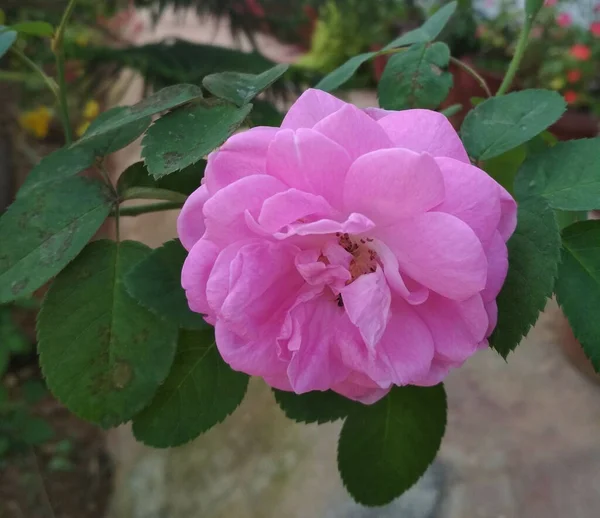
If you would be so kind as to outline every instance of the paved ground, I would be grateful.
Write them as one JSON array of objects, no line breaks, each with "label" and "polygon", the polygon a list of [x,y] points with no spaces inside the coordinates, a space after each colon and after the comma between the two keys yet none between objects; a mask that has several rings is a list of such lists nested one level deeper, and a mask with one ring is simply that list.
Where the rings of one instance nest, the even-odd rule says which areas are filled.
[{"label": "paved ground", "polygon": [[[319,427],[299,425],[287,421],[275,405],[269,392],[259,380],[253,383],[248,398],[233,417],[190,445],[168,451],[152,451],[135,444],[126,426],[111,434],[111,445],[117,468],[117,487],[113,508],[114,518],[257,518],[286,517],[347,518],[388,517],[417,518],[435,515],[441,518],[597,518],[600,506],[600,386],[580,374],[565,358],[560,345],[572,340],[555,305],[551,304],[534,330],[507,363],[491,351],[481,352],[447,380],[449,419],[447,434],[436,466],[408,504],[370,512],[352,504],[342,487],[335,469],[336,439],[339,423]],[[161,214],[126,220],[125,235],[157,246],[174,234],[175,214]],[[189,18],[184,25],[175,26],[172,19],[159,24],[159,35],[143,33],[144,42],[169,34],[206,41],[214,38],[225,45],[230,41],[224,28],[215,32],[214,25]],[[113,164],[117,171],[138,158],[139,149],[134,147],[118,155]],[[289,59],[289,51],[262,41],[270,56]],[[354,97],[359,105],[373,104],[373,94],[360,94]],[[134,87],[127,98],[132,102],[138,94]]]}]

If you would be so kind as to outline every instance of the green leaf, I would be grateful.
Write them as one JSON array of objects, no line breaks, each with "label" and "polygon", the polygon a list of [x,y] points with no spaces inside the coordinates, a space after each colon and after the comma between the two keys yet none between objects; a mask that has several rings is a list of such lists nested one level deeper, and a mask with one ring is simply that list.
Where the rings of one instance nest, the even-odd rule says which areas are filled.
[{"label": "green leaf", "polygon": [[32,405],[36,404],[49,394],[44,383],[40,380],[31,379],[24,382],[20,387],[21,393],[24,399],[27,404]]},{"label": "green leaf", "polygon": [[221,422],[239,406],[245,395],[249,379],[247,375],[232,370],[222,359],[215,344],[213,331],[181,331],[177,351],[170,374],[157,392],[150,405],[133,419],[133,431],[136,438],[146,444],[155,447],[166,447],[177,446],[189,441]]},{"label": "green leaf", "polygon": [[248,123],[253,126],[261,126],[280,127],[283,120],[284,116],[272,103],[264,100],[255,99],[253,103],[253,108],[251,114],[248,118]]},{"label": "green leaf", "polygon": [[103,156],[119,149],[141,135],[151,121],[151,116],[187,103],[202,97],[201,87],[189,84],[180,84],[165,88],[148,97],[139,103],[128,107],[115,107],[96,119],[76,145],[94,149],[97,155]]},{"label": "green leaf", "polygon": [[387,50],[399,47],[411,45],[417,43],[426,43],[435,40],[444,28],[456,10],[457,2],[450,2],[439,10],[432,16],[420,27],[404,34],[385,46],[383,50]]},{"label": "green leaf", "polygon": [[277,403],[287,417],[297,422],[312,423],[316,422],[321,423],[330,422],[347,417],[351,411],[362,408],[361,404],[344,397],[332,391],[327,391],[323,392],[315,391],[299,395],[292,392],[282,391],[273,389],[274,395]]},{"label": "green leaf", "polygon": [[497,299],[498,309],[498,324],[490,340],[491,346],[505,358],[519,343],[536,321],[540,313],[544,308],[547,300],[552,294],[560,257],[560,236],[555,216],[544,200],[539,198],[531,198],[519,204],[518,213],[518,224],[515,232],[508,242],[509,268],[506,281]]},{"label": "green leaf", "polygon": [[52,36],[54,33],[54,29],[52,25],[46,22],[40,21],[28,21],[14,24],[9,28],[20,33],[28,35],[46,37]]},{"label": "green leaf", "polygon": [[290,65],[284,64],[279,64],[260,74],[256,75],[234,72],[223,72],[209,75],[204,78],[203,85],[209,92],[215,96],[233,103],[241,107],[246,104],[251,102],[255,97],[270,86],[282,76],[288,69]]},{"label": "green leaf", "polygon": [[150,173],[157,178],[178,170],[197,162],[228,139],[241,124],[252,109],[252,105],[248,104],[241,108],[227,102],[203,102],[186,109],[177,110],[159,119],[147,132],[143,140],[143,157]]},{"label": "green leaf", "polygon": [[485,161],[482,165],[483,169],[510,193],[514,195],[515,183],[515,178],[520,167],[527,155],[527,150],[525,145],[521,145],[500,155]]},{"label": "green leaf", "polygon": [[189,195],[200,187],[206,165],[205,159],[200,161],[172,174],[162,178],[156,179],[149,174],[144,162],[138,162],[132,165],[123,172],[119,178],[117,185],[117,190],[120,196],[126,191],[132,188],[141,188],[162,189],[179,193]]},{"label": "green leaf", "polygon": [[577,222],[566,228],[562,235],[562,259],[559,269],[556,284],[556,291],[557,299],[569,322],[575,336],[581,344],[586,354],[591,361],[596,371],[600,373],[600,319],[598,319],[598,307],[600,307],[600,221],[596,220]]},{"label": "green leaf", "polygon": [[350,414],[343,425],[338,446],[338,467],[346,489],[358,503],[370,506],[384,505],[401,495],[416,483],[436,457],[445,431],[447,410],[446,397],[443,384],[432,387],[418,387],[414,386],[394,387],[386,397],[372,405],[363,405],[361,410]]},{"label": "green leaf", "polygon": [[181,273],[184,262],[187,256],[187,252],[178,240],[173,240],[166,243],[161,247],[156,249],[131,270],[125,279],[125,286],[130,295],[139,303],[160,317],[165,318],[181,327],[188,329],[200,329],[208,327],[202,316],[190,310],[184,290],[181,285]]},{"label": "green leaf", "polygon": [[436,108],[446,97],[453,83],[452,74],[441,69],[448,65],[450,54],[448,46],[440,41],[431,45],[420,44],[410,47],[407,51],[397,54],[391,58],[385,69],[378,87],[378,94],[381,107],[390,110],[400,110],[408,108]]},{"label": "green leaf", "polygon": [[352,78],[361,65],[376,56],[377,52],[369,52],[354,56],[339,67],[321,79],[315,88],[328,92],[335,90]]},{"label": "green leaf", "polygon": [[21,420],[19,420],[18,435],[18,440],[28,445],[33,446],[40,445],[50,440],[54,437],[54,432],[51,426],[44,419],[27,415]]},{"label": "green leaf", "polygon": [[110,212],[112,204],[109,193],[103,183],[79,177],[74,177],[34,189],[25,196],[18,198],[0,219],[0,242],[2,246],[0,253],[0,303],[7,302],[29,295],[58,273],[79,253],[100,227]]},{"label": "green leaf", "polygon": [[526,0],[525,5],[525,10],[527,15],[532,19],[536,16],[543,6],[546,0]]},{"label": "green leaf", "polygon": [[498,97],[490,98],[478,105],[467,115],[461,129],[462,140],[470,156],[478,160],[485,160],[502,154],[528,141],[556,122],[562,115],[566,108],[565,100],[555,91],[530,89],[512,93]]},{"label": "green leaf", "polygon": [[43,184],[46,184],[74,176],[93,165],[95,158],[94,153],[87,149],[77,147],[67,148],[62,148],[44,157],[30,172],[27,176],[25,181],[18,192],[17,196],[22,197],[33,189]]},{"label": "green leaf", "polygon": [[140,243],[128,241],[117,243],[105,239],[89,244],[78,257],[57,277],[46,295],[38,319],[38,330],[40,362],[49,389],[69,410],[81,417],[105,427],[115,426],[130,419],[150,402],[157,388],[167,375],[174,356],[177,337],[177,327],[160,319],[136,303],[126,292],[123,279],[131,268],[149,255],[150,249]]},{"label": "green leaf", "polygon": [[[10,363],[10,357],[11,359],[10,353],[8,349],[4,347],[4,343],[0,342],[0,379],[5,374],[7,370]],[[2,401],[0,401],[0,409],[1,411]],[[0,391],[4,388],[0,385]]]},{"label": "green leaf", "polygon": [[17,37],[17,32],[9,30],[2,30],[2,27],[0,27],[0,59],[8,51],[15,41]]},{"label": "green leaf", "polygon": [[[10,353],[17,354],[22,354],[31,350],[32,345],[16,324],[12,316],[11,306],[0,306],[0,351],[6,352],[6,361],[10,360]],[[0,366],[0,372],[4,369]]]},{"label": "green leaf", "polygon": [[516,179],[515,189],[517,196],[521,199],[531,196],[543,196],[552,208],[572,211],[583,210],[591,210],[600,208],[600,138],[567,141],[558,143],[554,146],[527,159],[521,168]]}]

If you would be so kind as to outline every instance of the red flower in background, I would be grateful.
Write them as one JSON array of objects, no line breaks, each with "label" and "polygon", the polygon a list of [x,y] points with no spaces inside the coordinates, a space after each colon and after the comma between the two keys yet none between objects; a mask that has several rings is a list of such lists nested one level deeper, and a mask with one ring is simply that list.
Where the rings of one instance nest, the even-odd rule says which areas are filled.
[{"label": "red flower in background", "polygon": [[590,24],[590,32],[596,37],[600,37],[600,21],[595,21]]},{"label": "red flower in background", "polygon": [[577,101],[578,97],[578,96],[577,92],[569,90],[564,93],[564,100],[569,104],[575,103]]},{"label": "red flower in background", "polygon": [[578,60],[583,61],[588,61],[591,56],[591,52],[590,48],[586,45],[582,44],[574,44],[569,51],[571,56]]},{"label": "red flower in background", "polygon": [[582,75],[581,71],[579,70],[573,69],[575,70],[570,70],[567,74],[567,79],[569,83],[575,83],[579,81],[581,79]]},{"label": "red flower in background", "polygon": [[569,27],[572,23],[572,18],[570,14],[563,12],[558,15],[556,19],[557,23],[560,27]]}]

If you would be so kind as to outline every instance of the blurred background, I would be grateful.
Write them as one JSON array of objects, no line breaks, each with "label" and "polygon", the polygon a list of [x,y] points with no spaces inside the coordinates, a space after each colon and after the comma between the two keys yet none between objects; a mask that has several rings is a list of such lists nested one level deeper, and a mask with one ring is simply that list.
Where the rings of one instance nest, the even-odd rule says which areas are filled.
[{"label": "blurred background", "polygon": [[[336,469],[336,440],[341,424],[301,425],[285,419],[264,383],[253,380],[247,399],[232,417],[192,443],[172,450],[153,450],[136,443],[128,426],[105,432],[74,417],[47,393],[38,365],[35,346],[35,316],[43,290],[33,298],[0,308],[0,518],[306,518],[368,517],[435,518],[596,518],[600,507],[600,385],[556,304],[552,300],[535,328],[506,363],[491,350],[479,353],[448,378],[449,426],[437,462],[409,493],[385,508],[367,509],[354,504],[343,488]],[[206,74],[227,70],[258,73],[278,62],[291,63],[290,71],[258,101],[251,120],[252,125],[278,125],[286,108],[302,91],[358,53],[380,49],[400,34],[419,26],[444,1],[372,0],[79,0],[66,34],[66,75],[73,126],[79,137],[101,112],[115,105],[136,103],[148,92],[177,82],[200,84]],[[600,2],[546,0],[514,88],[551,88],[563,95],[570,109],[551,130],[559,140],[597,136],[600,113]],[[65,143],[57,111],[41,80],[8,54],[0,62],[0,213],[6,208],[33,164]],[[459,10],[442,35],[454,55],[473,67],[495,91],[512,56],[522,20],[523,0],[459,0]],[[57,26],[67,2],[63,0],[0,0],[0,25],[41,19]],[[175,235],[176,212],[166,212],[125,219],[121,235],[157,246]],[[377,105],[376,86],[386,64],[385,55],[366,63],[338,95],[362,107]],[[485,92],[462,68],[453,68],[454,86],[441,108],[462,105],[451,119],[458,129],[466,112]],[[18,48],[51,75],[56,72],[48,38],[19,39]],[[139,141],[110,157],[110,172],[115,176],[140,158]]]}]

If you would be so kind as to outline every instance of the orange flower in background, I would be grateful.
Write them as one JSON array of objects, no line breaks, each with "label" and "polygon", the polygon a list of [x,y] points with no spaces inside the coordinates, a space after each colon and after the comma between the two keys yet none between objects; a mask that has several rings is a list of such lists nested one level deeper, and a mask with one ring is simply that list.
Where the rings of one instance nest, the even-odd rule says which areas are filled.
[{"label": "orange flower in background", "polygon": [[578,94],[574,91],[569,90],[564,93],[564,99],[568,104],[572,104],[576,102],[578,99]]},{"label": "orange flower in background", "polygon": [[591,55],[591,51],[589,47],[583,44],[576,44],[571,47],[570,51],[570,55],[576,59],[582,61],[588,61]]},{"label": "orange flower in background", "polygon": [[567,79],[569,83],[574,83],[578,82],[581,78],[582,74],[580,70],[575,69],[573,70],[568,71],[567,75]]},{"label": "orange flower in background", "polygon": [[595,21],[590,24],[590,32],[596,37],[600,37],[600,21]]}]

